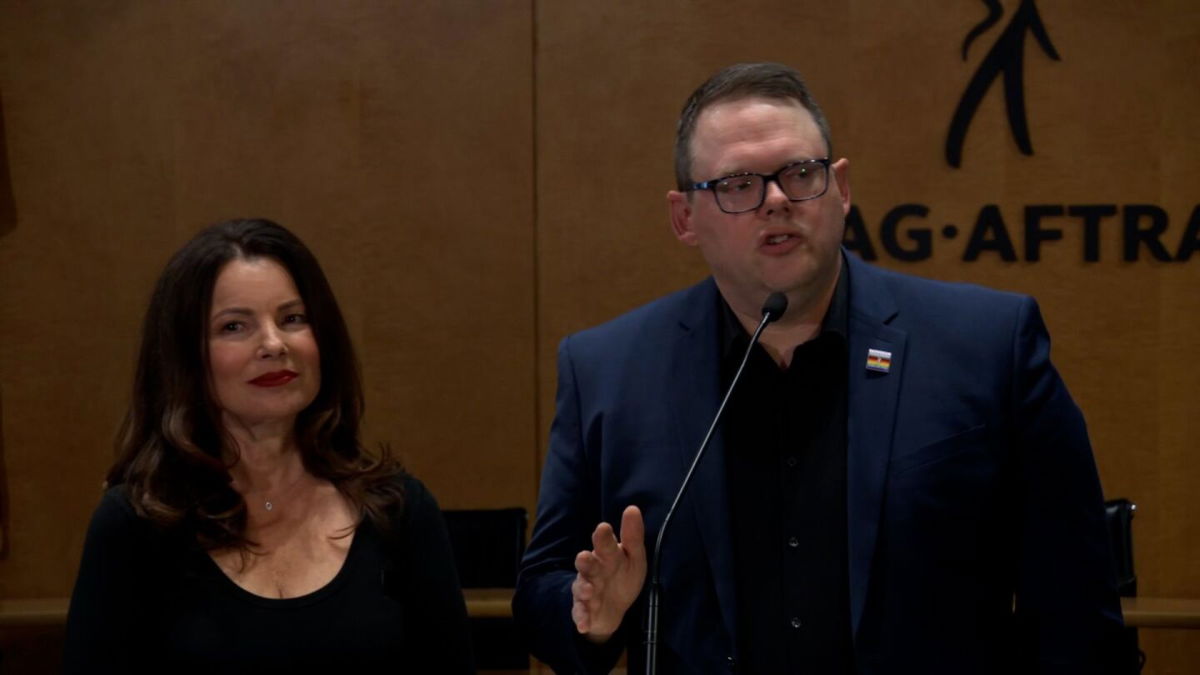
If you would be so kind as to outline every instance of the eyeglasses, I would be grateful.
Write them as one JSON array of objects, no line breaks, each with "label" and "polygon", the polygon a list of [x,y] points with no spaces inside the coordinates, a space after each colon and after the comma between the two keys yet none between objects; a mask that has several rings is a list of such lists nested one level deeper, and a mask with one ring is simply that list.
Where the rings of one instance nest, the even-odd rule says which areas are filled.
[{"label": "eyeglasses", "polygon": [[795,202],[810,200],[820,197],[827,191],[830,158],[819,158],[790,163],[773,174],[741,173],[694,184],[688,190],[708,190],[713,193],[718,206],[723,212],[733,214],[757,210],[764,202],[768,183],[774,181],[789,200]]}]

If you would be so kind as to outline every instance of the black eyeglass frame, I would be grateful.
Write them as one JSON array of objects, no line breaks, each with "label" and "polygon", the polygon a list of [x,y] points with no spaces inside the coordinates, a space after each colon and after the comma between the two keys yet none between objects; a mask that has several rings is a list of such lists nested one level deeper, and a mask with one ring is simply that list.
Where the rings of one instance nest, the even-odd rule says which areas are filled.
[{"label": "black eyeglass frame", "polygon": [[[734,214],[750,212],[759,209],[765,201],[768,185],[774,181],[790,202],[806,201],[819,198],[827,193],[829,184],[829,172],[832,161],[829,157],[812,159],[801,160],[787,164],[772,174],[764,174],[749,172],[728,175],[691,185],[687,191],[705,190],[711,191],[718,206],[725,213]],[[728,210],[722,204],[715,190],[716,185],[724,181],[745,176],[755,176],[763,179],[760,200],[752,207],[735,211]],[[816,164],[823,167],[825,180],[823,188],[819,193],[811,196],[799,198],[792,198],[779,180],[780,175],[801,164]]]}]

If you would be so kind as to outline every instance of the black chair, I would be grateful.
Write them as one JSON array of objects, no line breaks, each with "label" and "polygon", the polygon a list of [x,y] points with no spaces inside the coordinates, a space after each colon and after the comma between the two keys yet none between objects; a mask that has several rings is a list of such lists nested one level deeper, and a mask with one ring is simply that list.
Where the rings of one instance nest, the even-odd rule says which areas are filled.
[{"label": "black chair", "polygon": [[[521,559],[524,553],[527,516],[525,508],[507,508],[482,510],[443,510],[462,588],[514,588]],[[470,621],[471,634],[477,669],[483,670],[528,670],[530,666],[528,649],[513,620],[506,617],[473,617]]]},{"label": "black chair", "polygon": [[[1132,531],[1132,522],[1137,506],[1126,499],[1116,499],[1105,502],[1106,523],[1108,528],[1118,592],[1121,597],[1137,597],[1137,579],[1134,569]],[[1113,656],[1118,666],[1117,672],[1124,674],[1135,675],[1141,672],[1145,664],[1145,654],[1139,649],[1137,628],[1126,627],[1113,646],[1114,650]]]}]

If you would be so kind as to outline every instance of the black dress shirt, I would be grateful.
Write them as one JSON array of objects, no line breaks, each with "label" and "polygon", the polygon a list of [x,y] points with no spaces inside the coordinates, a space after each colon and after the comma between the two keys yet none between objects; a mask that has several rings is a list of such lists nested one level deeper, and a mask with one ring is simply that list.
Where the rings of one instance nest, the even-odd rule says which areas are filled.
[{"label": "black dress shirt", "polygon": [[[730,402],[723,428],[734,552],[738,661],[735,668],[742,673],[811,673],[815,675],[838,675],[854,671],[849,613],[846,490],[848,281],[844,265],[819,335],[795,349],[788,369],[782,369],[760,345],[756,345]],[[722,377],[725,387],[731,381],[750,337],[722,299]]]}]

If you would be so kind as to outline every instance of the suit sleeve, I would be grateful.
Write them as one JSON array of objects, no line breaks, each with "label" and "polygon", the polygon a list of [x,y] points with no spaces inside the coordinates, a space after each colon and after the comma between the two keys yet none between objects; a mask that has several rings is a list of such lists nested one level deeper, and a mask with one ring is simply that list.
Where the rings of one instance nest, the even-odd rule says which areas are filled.
[{"label": "suit sleeve", "polygon": [[405,521],[403,551],[404,606],[408,608],[405,626],[405,641],[413,657],[414,672],[475,673],[466,608],[444,519],[434,497],[419,480],[409,477],[405,483]]},{"label": "suit sleeve", "polygon": [[558,383],[555,418],[551,428],[549,448],[542,473],[536,521],[530,543],[523,560],[513,604],[514,616],[529,643],[532,654],[559,673],[607,673],[616,665],[625,637],[618,632],[606,645],[594,645],[578,634],[571,616],[571,585],[576,575],[574,560],[578,552],[591,549],[590,536],[601,517],[597,479],[592,470],[581,416],[580,393],[570,352],[570,337],[561,342],[558,352]]},{"label": "suit sleeve", "polygon": [[1103,498],[1084,419],[1050,360],[1050,339],[1035,301],[1025,297],[1015,328],[1013,399],[1016,422],[1014,445],[1017,454],[1021,491],[1021,521],[1016,590],[1016,616],[1021,652],[1030,673],[1105,673],[1104,650],[1123,623],[1111,563],[1111,552],[1104,521]]},{"label": "suit sleeve", "polygon": [[147,609],[144,602],[145,581],[140,570],[150,553],[147,538],[148,525],[138,518],[121,492],[113,488],[103,498],[93,515],[87,532],[80,566],[70,602],[66,631],[63,673],[127,672],[135,666],[133,655],[140,652],[135,643],[146,633],[137,626],[136,617]]}]

